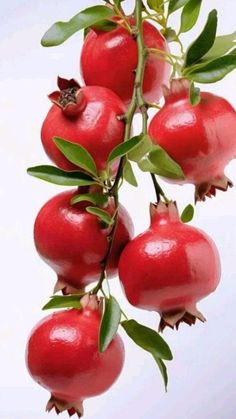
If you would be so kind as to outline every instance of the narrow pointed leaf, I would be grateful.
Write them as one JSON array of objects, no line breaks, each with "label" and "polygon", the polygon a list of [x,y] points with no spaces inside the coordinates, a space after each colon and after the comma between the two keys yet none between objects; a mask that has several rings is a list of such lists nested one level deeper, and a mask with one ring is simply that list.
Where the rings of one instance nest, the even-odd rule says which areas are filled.
[{"label": "narrow pointed leaf", "polygon": [[96,194],[81,194],[73,196],[72,200],[71,198],[71,203],[72,205],[85,201],[93,203],[95,205],[105,205],[108,201],[108,197],[105,195],[103,195],[98,193]]},{"label": "narrow pointed leaf", "polygon": [[190,87],[189,93],[190,103],[194,106],[198,105],[199,104],[201,100],[201,96],[200,93],[201,93],[199,88],[195,87],[194,82],[191,82]]},{"label": "narrow pointed leaf", "polygon": [[168,14],[170,14],[174,12],[187,4],[189,0],[170,0],[169,3]]},{"label": "narrow pointed leaf", "polygon": [[125,166],[124,165],[123,175],[124,179],[130,184],[135,187],[139,186],[138,185],[136,178],[134,174],[133,169],[131,164],[127,159]]},{"label": "narrow pointed leaf", "polygon": [[90,206],[86,208],[86,211],[91,214],[95,215],[102,221],[108,225],[110,225],[111,224],[112,218],[108,212],[100,208]]},{"label": "narrow pointed leaf", "polygon": [[151,150],[153,146],[153,144],[150,137],[148,135],[144,135],[140,137],[139,136],[140,140],[137,146],[132,150],[128,153],[128,158],[129,160],[137,162],[141,160],[141,158]]},{"label": "narrow pointed leaf", "polygon": [[194,214],[194,207],[190,204],[188,205],[187,205],[185,209],[183,211],[181,215],[181,218],[182,222],[186,223],[190,222],[193,218]]},{"label": "narrow pointed leaf", "polygon": [[43,310],[53,309],[68,308],[75,308],[80,309],[81,307],[80,299],[81,299],[84,294],[79,295],[75,294],[76,295],[72,295],[64,296],[65,295],[57,296],[53,296],[47,304],[46,303],[42,309]]},{"label": "narrow pointed leaf", "polygon": [[120,307],[118,303],[114,297],[110,296],[110,299],[106,298],[105,301],[105,310],[104,312],[100,329],[99,340],[99,350],[100,352],[104,352],[108,347],[112,340],[116,334],[118,329],[121,317],[121,312]]},{"label": "narrow pointed leaf", "polygon": [[167,27],[165,30],[161,31],[163,35],[168,42],[172,42],[176,41],[177,37],[176,31],[172,28],[171,27]]},{"label": "narrow pointed leaf", "polygon": [[150,9],[153,10],[157,11],[158,13],[161,9],[162,12],[164,9],[164,1],[162,0],[147,0],[147,3]]},{"label": "narrow pointed leaf", "polygon": [[222,56],[229,52],[230,50],[236,46],[236,31],[233,33],[216,37],[213,46],[204,57],[205,58],[203,59],[208,61]]},{"label": "narrow pointed leaf", "polygon": [[168,381],[168,375],[166,366],[162,360],[163,359],[157,358],[159,357],[154,356],[154,358],[157,364],[162,376],[164,382],[165,390],[166,391],[167,391]]},{"label": "narrow pointed leaf", "polygon": [[27,169],[27,173],[32,176],[45,181],[55,184],[65,186],[87,186],[92,185],[96,183],[92,178],[84,173],[80,172],[67,172],[60,169],[56,167],[48,165],[38,166],[32,167]]},{"label": "narrow pointed leaf", "polygon": [[115,29],[117,27],[117,23],[107,20],[102,20],[93,25],[93,29],[94,28],[98,29],[104,32],[108,32]]},{"label": "narrow pointed leaf", "polygon": [[85,29],[94,25],[115,15],[114,11],[106,6],[98,5],[86,9],[77,14],[68,21],[65,22],[61,21],[57,22],[51,26],[49,30],[45,33],[40,43],[45,47],[57,46],[61,44],[74,34],[80,30]]},{"label": "narrow pointed leaf", "polygon": [[193,69],[185,74],[187,78],[196,82],[203,83],[214,83],[224,78],[228,74],[236,68],[236,55],[233,50],[231,53],[222,57],[217,58],[213,60],[192,68]]},{"label": "narrow pointed leaf", "polygon": [[189,1],[184,7],[182,11],[181,18],[181,22],[180,33],[183,33],[188,31],[191,30],[196,23],[199,16],[200,11],[202,2],[202,0],[189,0]]},{"label": "narrow pointed leaf", "polygon": [[58,148],[69,161],[85,170],[91,174],[97,176],[97,172],[96,165],[93,158],[85,148],[78,144],[75,144],[71,142],[58,137],[54,137],[53,140]]},{"label": "narrow pointed leaf", "polygon": [[173,358],[171,351],[168,345],[160,335],[155,331],[147,327],[140,324],[134,320],[124,320],[121,324],[124,329],[130,338],[139,346],[145,350],[151,353],[155,357],[167,360],[172,360]]},{"label": "narrow pointed leaf", "polygon": [[113,149],[108,158],[108,164],[110,164],[116,160],[117,159],[125,155],[135,148],[139,143],[140,142],[140,138],[141,137],[137,136],[120,144],[116,147]]},{"label": "narrow pointed leaf", "polygon": [[213,45],[215,40],[217,27],[217,10],[212,10],[209,14],[206,24],[203,30],[196,40],[192,43],[186,52],[185,62],[184,67],[190,67],[201,59],[210,49]]},{"label": "narrow pointed leaf", "polygon": [[138,165],[141,170],[145,172],[150,172],[164,177],[176,179],[184,179],[184,174],[181,167],[168,155],[164,149],[157,145],[156,144],[152,151],[141,160]]}]

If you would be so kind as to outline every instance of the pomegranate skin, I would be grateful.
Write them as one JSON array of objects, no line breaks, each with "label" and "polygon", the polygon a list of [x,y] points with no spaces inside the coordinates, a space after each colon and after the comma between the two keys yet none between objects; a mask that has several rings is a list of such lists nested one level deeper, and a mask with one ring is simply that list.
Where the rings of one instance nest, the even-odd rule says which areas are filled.
[{"label": "pomegranate skin", "polygon": [[[87,202],[71,205],[70,201],[73,196],[78,194],[78,190],[71,190],[59,194],[48,201],[39,212],[36,218],[34,228],[34,239],[36,248],[42,259],[54,269],[58,276],[58,282],[55,288],[55,291],[62,289],[66,291],[71,290],[71,287],[78,290],[82,289],[87,285],[99,279],[101,268],[100,264],[107,252],[108,248],[108,243],[107,236],[109,233],[108,229],[102,229],[101,225],[98,219],[95,215],[89,214],[86,210]],[[107,274],[110,278],[116,275],[120,254],[133,235],[133,224],[131,219],[124,207],[120,204],[118,222],[110,258],[108,264]],[[114,205],[111,199],[106,209],[112,215],[114,211]]]},{"label": "pomegranate skin", "polygon": [[[88,86],[79,89],[80,100],[81,102],[76,115],[74,110],[67,112],[67,108],[60,107],[55,100],[43,123],[41,131],[41,140],[46,153],[51,160],[60,168],[64,170],[78,170],[77,166],[67,160],[57,147],[53,141],[54,136],[60,137],[73,143],[81,145],[91,154],[94,159],[99,172],[105,170],[108,156],[114,147],[123,141],[124,137],[125,127],[124,121],[119,121],[117,117],[125,113],[125,109],[124,105],[118,96],[110,90],[104,87]],[[49,96],[53,98],[53,94]]]},{"label": "pomegranate skin", "polygon": [[161,316],[160,328],[162,329],[167,325],[173,327],[182,321],[192,325],[197,317],[204,322],[204,317],[196,310],[196,303],[201,299],[214,291],[220,281],[220,263],[218,251],[212,239],[199,229],[185,224],[180,221],[175,203],[167,205],[160,203],[156,206],[151,204],[151,224],[149,229],[132,240],[126,247],[121,256],[119,264],[119,276],[126,296],[130,303],[136,307],[159,312]]},{"label": "pomegranate skin", "polygon": [[206,196],[210,196],[215,195],[217,189],[225,190],[233,184],[224,174],[225,167],[236,155],[236,113],[232,106],[224,99],[213,94],[205,92],[201,92],[201,100],[198,105],[192,106],[189,100],[189,81],[182,79],[177,79],[172,81],[170,89],[165,88],[165,104],[161,110],[155,115],[150,124],[149,129],[149,134],[153,142],[164,148],[167,152],[182,168],[185,175],[185,181],[177,181],[177,183],[193,183],[196,187],[196,200],[204,200]]},{"label": "pomegranate skin", "polygon": [[98,349],[98,341],[101,318],[100,310],[86,307],[81,310],[71,309],[54,313],[46,317],[34,327],[31,333],[27,344],[26,353],[26,364],[29,372],[33,379],[43,387],[50,391],[51,397],[47,405],[47,411],[51,411],[54,407],[57,413],[67,410],[70,416],[77,413],[79,417],[83,415],[83,400],[100,394],[109,389],[119,376],[123,367],[125,354],[123,343],[119,335],[116,335],[106,350],[101,354]]},{"label": "pomegranate skin", "polygon": [[[117,26],[114,30],[107,32],[99,30],[90,30],[85,39],[81,56],[81,72],[86,85],[97,85],[107,87],[115,92],[123,101],[127,106],[132,98],[135,76],[135,69],[137,68],[138,58],[137,46],[136,41],[128,31],[121,26]],[[150,53],[147,59],[145,69],[143,85],[143,89],[145,100],[149,102],[159,101],[160,97],[162,96],[161,85],[168,82],[170,71],[170,65],[163,60],[158,59],[157,55]],[[144,43],[147,48],[154,48],[169,52],[168,46],[166,40],[154,26],[145,21],[143,25]],[[129,20],[132,26],[134,19]]]}]

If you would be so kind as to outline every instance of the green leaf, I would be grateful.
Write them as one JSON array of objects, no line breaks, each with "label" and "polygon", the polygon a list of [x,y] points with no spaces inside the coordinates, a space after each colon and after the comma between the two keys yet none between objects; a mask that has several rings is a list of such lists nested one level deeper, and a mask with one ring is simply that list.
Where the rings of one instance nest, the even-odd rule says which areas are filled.
[{"label": "green leaf", "polygon": [[147,327],[140,324],[134,320],[124,320],[121,324],[124,329],[129,337],[139,346],[145,350],[149,352],[155,357],[167,360],[172,360],[173,358],[171,351],[168,345],[160,335],[155,331]]},{"label": "green leaf", "polygon": [[155,145],[152,151],[148,155],[144,156],[142,160],[138,164],[140,169],[145,172],[150,172],[167,178],[180,179],[184,179],[184,174],[181,168],[178,163],[177,163],[167,154],[165,150],[160,147],[159,145]]},{"label": "green leaf", "polygon": [[126,181],[130,184],[135,187],[139,186],[138,185],[136,178],[133,171],[131,163],[128,161],[127,160],[123,170],[123,176]]},{"label": "green leaf", "polygon": [[184,68],[189,67],[199,61],[210,49],[213,45],[215,40],[217,27],[217,10],[212,10],[209,14],[206,24],[203,30],[196,40],[193,42],[187,50],[186,53]]},{"label": "green leaf", "polygon": [[102,20],[100,21],[94,25],[93,24],[93,28],[95,28],[105,32],[108,32],[115,29],[117,27],[117,23],[107,20]]},{"label": "green leaf", "polygon": [[136,136],[120,144],[113,149],[108,158],[108,164],[110,164],[116,160],[117,159],[125,155],[135,148],[138,144],[140,141],[140,136]]},{"label": "green leaf", "polygon": [[118,303],[114,297],[110,296],[110,299],[106,298],[105,301],[105,310],[104,312],[100,329],[99,340],[99,350],[100,352],[104,352],[108,347],[112,340],[116,334],[118,329],[121,317],[121,312],[120,307]]},{"label": "green leaf", "polygon": [[213,46],[204,57],[205,58],[203,59],[208,61],[222,56],[228,52],[233,48],[236,46],[236,31],[230,34],[216,37]]},{"label": "green leaf", "polygon": [[183,33],[188,31],[191,30],[196,23],[199,16],[202,0],[189,0],[189,1],[184,7],[182,11],[181,18],[181,22],[180,33]]},{"label": "green leaf", "polygon": [[185,6],[186,2],[187,4],[189,0],[170,0],[169,3],[168,14],[170,14],[174,12],[180,8],[184,6]]},{"label": "green leaf", "polygon": [[150,9],[158,12],[164,10],[164,1],[162,0],[147,0],[147,3]]},{"label": "green leaf", "polygon": [[51,183],[64,186],[84,186],[93,185],[97,183],[89,176],[84,173],[80,172],[67,172],[60,169],[56,167],[48,165],[42,165],[40,166],[32,167],[27,169],[27,173],[32,176]]},{"label": "green leaf", "polygon": [[44,35],[40,43],[45,47],[57,46],[61,44],[74,34],[80,30],[90,27],[106,19],[110,18],[115,15],[114,11],[106,6],[101,6],[97,5],[86,9],[77,14],[68,21],[65,22],[61,21],[55,23],[51,27]]},{"label": "green leaf", "polygon": [[151,139],[148,135],[144,135],[137,137],[139,138],[139,142],[137,146],[131,151],[128,154],[128,159],[132,161],[139,162],[143,156],[149,152],[152,148],[153,147],[153,143]]},{"label": "green leaf", "polygon": [[163,361],[161,361],[163,360],[157,357],[155,355],[154,358],[158,366],[160,371],[163,378],[164,383],[165,387],[165,391],[167,391],[168,382],[168,378],[167,369]]},{"label": "green leaf", "polygon": [[213,60],[192,68],[192,70],[186,73],[187,78],[196,82],[203,83],[213,83],[218,81],[224,78],[228,74],[236,68],[236,56],[233,52],[222,57],[217,58]]},{"label": "green leaf", "polygon": [[201,99],[201,97],[200,92],[201,94],[200,88],[195,87],[194,82],[191,82],[189,91],[189,95],[190,103],[194,106],[198,105],[200,103]]},{"label": "green leaf", "polygon": [[95,176],[97,176],[97,172],[96,165],[93,158],[85,148],[78,144],[76,144],[58,137],[54,137],[53,140],[58,148],[69,161],[85,170]]},{"label": "green leaf", "polygon": [[72,205],[85,201],[93,203],[95,205],[105,205],[108,201],[108,197],[105,195],[97,193],[93,193],[95,194],[82,194],[76,195],[72,197],[71,202]]},{"label": "green leaf", "polygon": [[177,35],[175,30],[170,27],[167,27],[165,30],[161,31],[163,35],[168,42],[172,42],[176,41]]},{"label": "green leaf", "polygon": [[53,309],[68,308],[75,308],[80,309],[81,307],[80,299],[85,294],[77,294],[73,295],[67,295],[55,296],[51,297],[50,301],[41,309],[43,310]]},{"label": "green leaf", "polygon": [[96,215],[99,219],[105,223],[105,224],[110,225],[112,221],[112,218],[108,212],[102,209],[96,207],[88,206],[86,209],[87,212],[91,214]]},{"label": "green leaf", "polygon": [[183,211],[181,215],[181,219],[183,223],[187,223],[191,221],[193,219],[194,213],[194,207],[190,204],[188,205],[187,205],[185,209]]}]

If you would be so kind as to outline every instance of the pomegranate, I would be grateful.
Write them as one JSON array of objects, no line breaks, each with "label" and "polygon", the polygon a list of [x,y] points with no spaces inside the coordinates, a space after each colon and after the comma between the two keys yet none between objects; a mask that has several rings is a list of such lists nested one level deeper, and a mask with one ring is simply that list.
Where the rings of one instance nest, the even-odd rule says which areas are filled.
[{"label": "pomegranate", "polygon": [[66,80],[58,77],[58,86],[60,90],[52,93],[49,97],[53,104],[46,117],[43,123],[41,133],[41,137],[44,148],[50,159],[60,168],[66,170],[74,170],[78,167],[67,160],[57,147],[53,141],[53,137],[57,136],[83,146],[93,156],[99,172],[106,168],[106,162],[109,154],[113,148],[123,141],[125,129],[125,123],[117,118],[125,113],[125,108],[119,97],[113,92],[107,88],[91,86],[81,88],[75,80]]},{"label": "pomegranate", "polygon": [[161,317],[160,330],[163,330],[166,325],[178,328],[180,322],[185,322],[190,325],[195,323],[196,318],[205,321],[204,317],[196,308],[196,302],[214,291],[220,280],[220,262],[217,249],[212,239],[199,229],[185,224],[180,221],[175,203],[165,204],[161,202],[159,204],[150,206],[151,220],[151,225],[145,232],[134,239],[126,246],[121,256],[119,264],[119,276],[128,300],[133,305],[142,309],[158,311]]},{"label": "pomegranate", "polygon": [[[55,288],[55,292],[61,289],[66,292],[83,289],[88,284],[99,279],[101,268],[101,263],[107,253],[108,247],[108,242],[107,237],[110,231],[108,228],[104,229],[96,216],[88,213],[85,207],[91,204],[85,201],[71,206],[70,201],[74,195],[78,194],[78,190],[71,190],[59,194],[48,201],[39,212],[36,219],[34,229],[34,239],[37,250],[42,259],[54,269],[58,276],[58,281]],[[122,251],[133,235],[133,224],[131,219],[124,207],[120,204],[119,211],[118,222],[111,253],[108,264],[107,273],[109,277],[116,275],[119,258]],[[105,209],[112,215],[114,212],[114,204],[111,197]]]},{"label": "pomegranate", "polygon": [[45,410],[50,411],[55,408],[57,414],[67,410],[70,416],[77,414],[80,418],[83,414],[83,401],[87,398],[98,395],[109,389],[119,376],[124,363],[124,347],[120,336],[116,335],[106,350],[101,354],[98,349],[98,339],[101,320],[101,314],[96,297],[86,295],[81,301],[83,307],[82,310],[73,309],[65,310],[51,314],[35,326],[29,338],[26,351],[26,363],[30,374],[36,382],[51,392],[51,397]]},{"label": "pomegranate", "polygon": [[[86,85],[93,85],[104,86],[112,90],[128,105],[132,97],[135,78],[135,72],[138,62],[138,54],[136,40],[128,30],[119,25],[114,30],[107,32],[97,29],[91,29],[87,35],[83,47],[81,57],[81,71]],[[162,95],[161,88],[162,83],[167,83],[170,72],[170,65],[165,61],[156,54],[150,53],[147,59],[145,69],[143,85],[144,98],[149,102],[158,101]],[[146,47],[160,50],[165,52],[169,51],[166,40],[158,30],[158,29],[144,20],[143,25],[144,42]],[[130,21],[131,28],[135,21],[133,18]]]},{"label": "pomegranate", "polygon": [[201,92],[201,100],[198,105],[192,106],[189,100],[189,81],[184,79],[176,79],[171,82],[170,89],[165,87],[165,104],[161,110],[155,115],[150,124],[149,129],[149,134],[153,142],[164,148],[167,152],[183,169],[185,176],[185,180],[177,183],[193,183],[196,188],[196,200],[204,200],[206,196],[210,197],[216,193],[216,189],[227,190],[228,186],[232,187],[232,182],[224,174],[224,168],[236,155],[236,113],[232,106],[224,99],[213,94],[206,92]]}]

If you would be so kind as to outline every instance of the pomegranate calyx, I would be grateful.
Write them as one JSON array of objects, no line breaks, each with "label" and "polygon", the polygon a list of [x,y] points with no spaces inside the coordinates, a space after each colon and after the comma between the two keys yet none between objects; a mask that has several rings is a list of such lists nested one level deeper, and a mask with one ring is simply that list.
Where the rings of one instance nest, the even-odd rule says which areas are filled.
[{"label": "pomegranate calyx", "polygon": [[81,89],[79,88],[81,87],[78,82],[74,79],[73,78],[69,80],[58,76],[57,81],[57,85],[60,91],[65,90],[69,88],[77,87],[77,89]]},{"label": "pomegranate calyx", "polygon": [[83,415],[84,411],[82,401],[79,401],[71,403],[61,400],[53,395],[51,395],[51,397],[47,404],[46,409],[47,412],[49,412],[54,409],[55,409],[56,413],[59,414],[64,411],[67,411],[70,417],[74,415],[75,413],[80,419]]},{"label": "pomegranate calyx", "polygon": [[179,221],[179,215],[177,206],[176,202],[172,201],[165,203],[161,201],[159,203],[155,204],[151,203],[150,206],[150,210],[151,224],[157,222],[162,224],[167,222],[174,222]]},{"label": "pomegranate calyx", "polygon": [[69,80],[58,77],[58,81],[57,83],[60,90],[55,91],[48,95],[49,99],[56,105],[61,108],[64,114],[69,117],[76,117],[79,113],[83,111],[86,105],[86,101],[84,95],[80,86],[76,80],[72,79]]},{"label": "pomegranate calyx", "polygon": [[208,182],[196,185],[195,190],[195,202],[201,201],[205,201],[206,197],[213,198],[211,197],[216,195],[216,190],[227,191],[227,189],[233,187],[233,184],[231,180],[224,175],[222,175],[222,176],[218,178]]},{"label": "pomegranate calyx", "polygon": [[180,323],[185,323],[191,326],[195,324],[197,318],[198,319],[203,323],[207,320],[206,319],[201,312],[197,310],[195,306],[183,309],[181,309],[161,314],[161,318],[159,326],[159,332],[163,332],[166,326],[167,327],[178,330]]},{"label": "pomegranate calyx", "polygon": [[175,102],[178,100],[188,98],[189,96],[190,83],[191,83],[188,79],[182,78],[178,78],[180,79],[175,79],[171,80],[170,84],[170,88],[165,85],[162,86],[163,95],[164,95],[166,103],[167,102]]},{"label": "pomegranate calyx", "polygon": [[60,291],[61,291],[63,295],[76,294],[80,294],[84,293],[84,288],[82,288],[78,289],[67,284],[65,280],[59,276],[58,275],[58,279],[54,287],[53,294],[55,294]]},{"label": "pomegranate calyx", "polygon": [[85,309],[95,310],[99,310],[100,306],[100,299],[96,296],[98,295],[89,294],[85,294],[80,301],[81,303],[82,308]]}]

